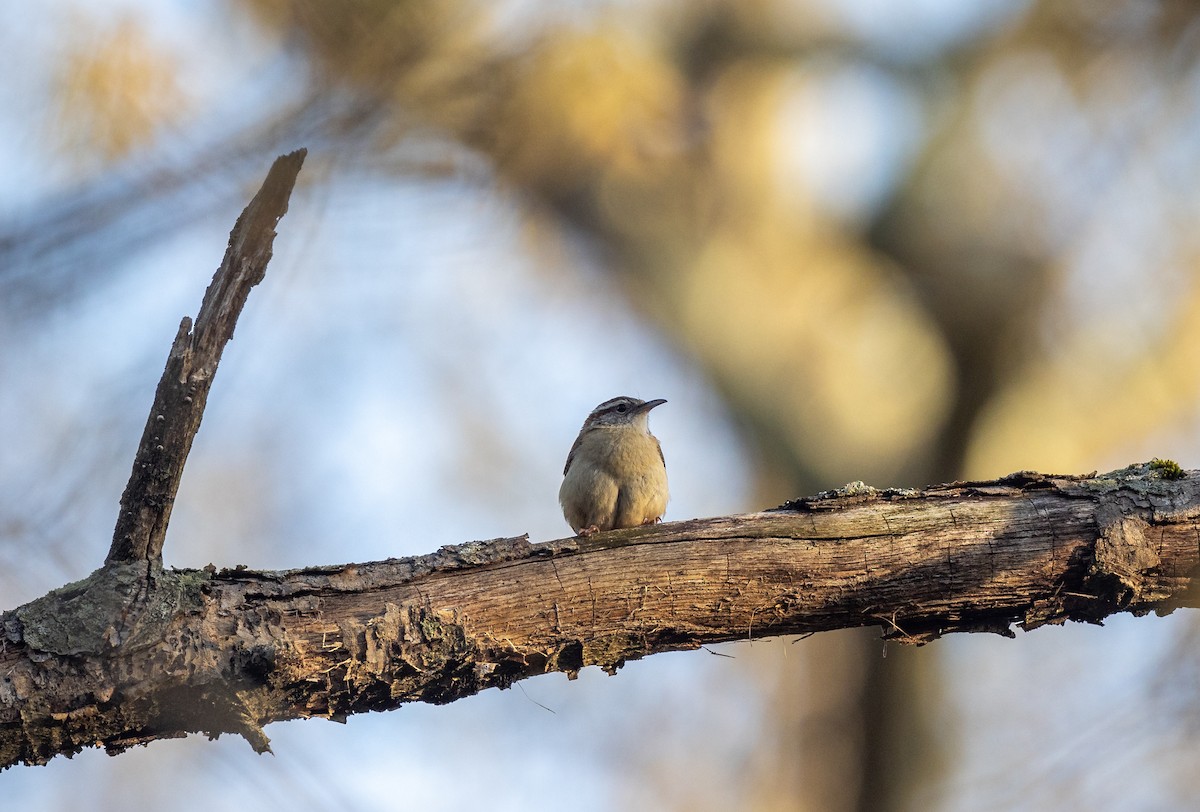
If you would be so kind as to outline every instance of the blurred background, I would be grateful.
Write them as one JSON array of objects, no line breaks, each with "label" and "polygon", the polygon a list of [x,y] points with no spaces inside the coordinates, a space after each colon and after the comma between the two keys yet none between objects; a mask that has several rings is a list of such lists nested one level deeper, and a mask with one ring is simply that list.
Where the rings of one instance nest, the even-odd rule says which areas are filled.
[{"label": "blurred background", "polygon": [[[876,486],[913,486],[1028,469],[1075,474],[1163,456],[1196,468],[1200,450],[1200,6],[1184,1],[676,0],[671,1],[273,0],[52,0],[0,6],[0,609],[13,608],[100,565],[151,397],[180,317],[194,314],[236,218],[279,152],[310,148],[264,284],[255,289],[223,361],[180,491],[164,555],[168,565],[285,568],[426,553],[444,544],[527,532],[535,542],[570,534],[555,502],[565,455],[587,411],[615,394],[668,398],[651,422],[665,449],[673,492],[667,520],[754,510],[860,478]],[[613,679],[588,668],[575,683],[556,673],[442,707],[269,726],[275,756],[258,757],[239,739],[162,741],[111,760],[98,751],[0,775],[6,805],[14,809],[809,810],[1165,810],[1200,807],[1200,623],[1188,609],[1165,618],[1116,617],[1104,627],[1049,627],[1013,640],[963,634],[915,650],[882,643],[877,629],[748,642],[632,662]]]}]

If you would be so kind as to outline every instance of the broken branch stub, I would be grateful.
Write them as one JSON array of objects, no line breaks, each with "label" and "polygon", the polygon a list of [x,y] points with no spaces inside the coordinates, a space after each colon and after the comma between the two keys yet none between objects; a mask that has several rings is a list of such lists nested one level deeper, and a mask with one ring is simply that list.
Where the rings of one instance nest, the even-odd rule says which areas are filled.
[{"label": "broken branch stub", "polygon": [[288,202],[307,151],[301,149],[276,159],[258,193],[244,210],[231,232],[226,254],[207,289],[194,325],[190,318],[184,317],[171,347],[121,501],[119,513],[106,565],[142,561],[161,567],[162,550],[174,500],[190,448],[199,427],[207,399],[225,344],[232,338],[234,328],[252,287],[262,280],[271,257],[276,224],[287,211]]}]

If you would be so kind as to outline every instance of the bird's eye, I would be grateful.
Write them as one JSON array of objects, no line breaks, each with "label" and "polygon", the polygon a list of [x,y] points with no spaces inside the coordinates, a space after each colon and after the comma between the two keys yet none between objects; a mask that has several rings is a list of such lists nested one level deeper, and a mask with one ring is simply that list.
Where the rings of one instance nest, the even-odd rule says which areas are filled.
[{"label": "bird's eye", "polygon": [[616,412],[623,414],[627,412],[629,408],[627,404],[623,403],[616,406]]}]

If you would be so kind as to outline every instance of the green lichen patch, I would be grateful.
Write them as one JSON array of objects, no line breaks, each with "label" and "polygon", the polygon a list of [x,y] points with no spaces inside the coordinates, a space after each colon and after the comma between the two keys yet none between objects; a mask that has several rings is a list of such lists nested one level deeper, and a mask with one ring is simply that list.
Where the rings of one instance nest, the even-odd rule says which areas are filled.
[{"label": "green lichen patch", "polygon": [[158,643],[163,626],[179,612],[197,608],[201,605],[201,591],[210,576],[199,570],[164,571],[148,574],[145,566],[121,564],[103,567],[82,580],[64,586],[8,613],[20,621],[24,643],[37,650],[60,655],[96,654],[120,646],[127,648]]},{"label": "green lichen patch", "polygon": [[1186,477],[1186,472],[1179,464],[1172,460],[1168,459],[1161,459],[1156,457],[1152,459],[1149,465],[1150,470],[1163,479],[1176,480]]}]

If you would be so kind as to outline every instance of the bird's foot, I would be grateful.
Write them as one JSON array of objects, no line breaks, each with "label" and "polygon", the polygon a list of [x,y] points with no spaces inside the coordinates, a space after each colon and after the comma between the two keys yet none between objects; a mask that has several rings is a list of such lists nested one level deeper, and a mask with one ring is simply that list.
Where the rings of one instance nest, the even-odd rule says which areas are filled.
[{"label": "bird's foot", "polygon": [[577,534],[580,537],[587,538],[599,532],[599,528],[595,525],[591,525],[580,529]]},{"label": "bird's foot", "polygon": [[644,526],[653,525],[661,522],[661,517],[651,517],[644,520],[641,524]]}]

